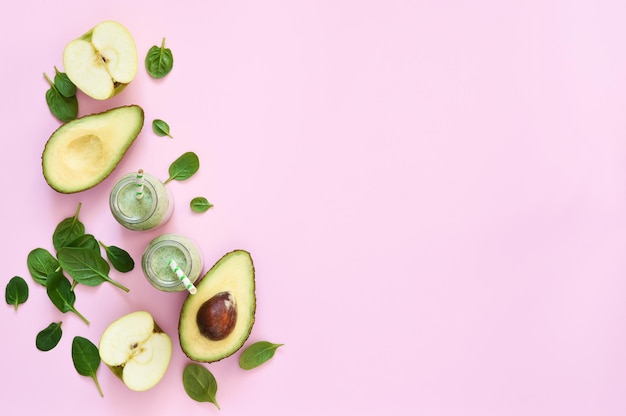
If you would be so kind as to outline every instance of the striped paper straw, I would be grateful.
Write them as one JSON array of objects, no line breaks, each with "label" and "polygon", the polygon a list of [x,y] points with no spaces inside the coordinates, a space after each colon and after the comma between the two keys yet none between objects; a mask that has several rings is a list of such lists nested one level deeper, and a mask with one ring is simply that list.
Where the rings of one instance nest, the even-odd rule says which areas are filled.
[{"label": "striped paper straw", "polygon": [[143,169],[139,169],[137,173],[136,182],[136,199],[140,200],[141,199],[143,198],[144,194],[143,190],[144,188],[144,173]]},{"label": "striped paper straw", "polygon": [[169,260],[168,264],[172,270],[182,282],[191,295],[195,294],[197,291],[197,289],[180,268],[174,260]]}]

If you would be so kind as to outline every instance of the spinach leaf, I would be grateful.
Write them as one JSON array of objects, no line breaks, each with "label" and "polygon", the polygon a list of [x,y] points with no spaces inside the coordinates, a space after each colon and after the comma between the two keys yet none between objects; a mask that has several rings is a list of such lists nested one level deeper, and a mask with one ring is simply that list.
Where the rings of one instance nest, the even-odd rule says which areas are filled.
[{"label": "spinach leaf", "polygon": [[164,121],[160,119],[156,119],[152,121],[152,126],[154,133],[161,137],[165,136],[169,136],[170,138],[174,138],[173,137],[170,133],[170,126]]},{"label": "spinach leaf", "polygon": [[71,353],[74,366],[77,371],[80,375],[91,377],[94,381],[96,385],[101,397],[104,397],[101,387],[97,378],[97,371],[101,361],[98,349],[89,339],[78,336],[75,336],[72,343]]},{"label": "spinach leaf", "polygon": [[35,282],[45,286],[47,275],[59,268],[59,264],[55,257],[48,251],[42,248],[35,248],[27,255],[27,267],[32,277]]},{"label": "spinach leaf", "polygon": [[197,213],[201,213],[205,212],[213,206],[205,197],[196,197],[191,200],[190,204],[191,210]]},{"label": "spinach leaf", "polygon": [[46,101],[50,111],[57,119],[63,122],[67,122],[76,118],[78,114],[78,103],[77,98],[75,95],[67,97],[62,94],[52,80],[44,73],[44,76],[50,85],[50,87],[46,92]]},{"label": "spinach leaf", "polygon": [[183,385],[186,392],[193,400],[200,402],[209,402],[214,404],[219,410],[220,408],[216,400],[217,382],[212,373],[205,367],[199,364],[191,363],[186,366],[183,372]]},{"label": "spinach leaf", "polygon": [[130,290],[109,277],[110,266],[107,261],[99,253],[94,250],[87,248],[64,247],[59,250],[57,257],[62,268],[77,282],[90,286],[96,286],[106,281],[127,292]]},{"label": "spinach leaf", "polygon": [[55,71],[54,84],[59,92],[63,97],[70,98],[76,95],[77,88],[75,84],[70,80],[67,74],[60,71],[55,67]]},{"label": "spinach leaf", "polygon": [[20,304],[22,304],[26,302],[29,296],[29,288],[27,283],[21,276],[15,276],[10,279],[6,286],[5,291],[5,300],[8,305],[13,305],[15,310],[17,311]]},{"label": "spinach leaf", "polygon": [[73,217],[69,217],[62,220],[55,229],[52,237],[54,248],[58,251],[63,247],[67,245],[79,237],[85,234],[85,228],[78,218],[82,203],[79,203]]},{"label": "spinach leaf", "polygon": [[36,337],[36,348],[41,351],[48,351],[52,349],[57,345],[60,340],[62,336],[62,331],[61,326],[62,322],[53,322],[47,327],[38,333]]},{"label": "spinach leaf", "polygon": [[108,259],[113,267],[118,271],[124,273],[128,272],[133,270],[135,264],[134,261],[128,252],[116,246],[108,246],[100,241],[100,245],[104,248]]},{"label": "spinach leaf", "polygon": [[90,234],[85,234],[80,236],[66,245],[66,247],[85,248],[94,250],[100,253],[100,247],[94,235]]},{"label": "spinach leaf", "polygon": [[165,184],[173,180],[177,180],[182,181],[188,179],[192,176],[198,171],[199,167],[199,159],[197,155],[193,152],[186,152],[177,159],[170,165],[169,170],[169,178],[164,182]]},{"label": "spinach leaf", "polygon": [[276,344],[265,341],[260,341],[251,345],[244,350],[240,356],[239,365],[243,370],[249,370],[259,366],[272,358],[277,348],[285,344]]},{"label": "spinach leaf", "polygon": [[161,78],[167,75],[172,70],[174,61],[172,52],[169,48],[165,48],[165,38],[163,38],[162,43],[160,47],[155,45],[149,49],[145,59],[145,63],[146,69],[150,76],[154,78]]},{"label": "spinach leaf", "polygon": [[59,270],[51,273],[47,278],[46,287],[46,291],[49,298],[52,302],[61,312],[65,313],[70,311],[74,313],[89,326],[89,321],[79,312],[75,309],[74,305],[76,297],[75,293],[72,289],[72,286],[68,279],[64,276],[63,271]]}]

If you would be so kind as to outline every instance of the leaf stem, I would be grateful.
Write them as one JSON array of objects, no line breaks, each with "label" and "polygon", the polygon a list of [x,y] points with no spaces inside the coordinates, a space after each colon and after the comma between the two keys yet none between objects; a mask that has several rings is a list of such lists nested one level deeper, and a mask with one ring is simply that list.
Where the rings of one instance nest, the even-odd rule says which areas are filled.
[{"label": "leaf stem", "polygon": [[44,72],[43,74],[45,78],[50,85],[51,87],[56,88],[53,81],[49,78],[47,74]]},{"label": "leaf stem", "polygon": [[105,279],[117,287],[125,291],[125,292],[129,292],[131,290],[129,289],[118,282],[114,280],[109,277],[105,278]]},{"label": "leaf stem", "polygon": [[90,323],[79,311],[72,307],[72,312],[73,312],[84,322],[88,325],[90,325]]},{"label": "leaf stem", "polygon": [[104,397],[103,392],[102,390],[99,382],[96,375],[94,374],[91,376],[94,381],[96,385],[98,390],[101,397]]}]

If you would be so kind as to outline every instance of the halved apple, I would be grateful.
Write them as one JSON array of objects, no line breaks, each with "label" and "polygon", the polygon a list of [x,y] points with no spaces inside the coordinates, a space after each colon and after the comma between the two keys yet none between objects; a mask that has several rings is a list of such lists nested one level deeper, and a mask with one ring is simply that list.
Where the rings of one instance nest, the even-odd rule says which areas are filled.
[{"label": "halved apple", "polygon": [[172,354],[172,342],[170,337],[160,329],[149,312],[143,311],[137,311],[121,317],[109,325],[102,334],[99,345],[99,352],[101,359],[128,388],[134,391],[145,391],[155,386],[166,373]]},{"label": "halved apple", "polygon": [[63,64],[67,75],[74,84],[87,95],[97,100],[105,100],[121,92],[136,76],[138,65],[138,57],[135,42],[130,32],[121,24],[115,21],[108,20],[100,23],[79,38],[68,43],[64,49],[63,58]]}]

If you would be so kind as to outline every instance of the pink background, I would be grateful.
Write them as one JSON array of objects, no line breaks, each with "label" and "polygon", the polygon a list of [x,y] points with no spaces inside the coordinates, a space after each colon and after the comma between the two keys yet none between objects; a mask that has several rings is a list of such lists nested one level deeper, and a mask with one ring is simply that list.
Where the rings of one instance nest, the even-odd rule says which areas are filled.
[{"label": "pink background", "polygon": [[[626,2],[620,0],[332,1],[228,1],[182,2],[110,0],[105,2],[65,1],[17,1],[2,13],[1,175],[6,195],[2,208],[4,285],[14,275],[24,276],[31,288],[30,300],[15,313],[7,304],[0,315],[3,413],[99,415],[324,415],[626,415],[626,53]],[[285,344],[272,361],[251,372],[238,369],[236,356],[208,366],[218,379],[221,411],[187,397],[180,380],[187,362],[178,344],[177,321],[184,294],[163,294],[149,287],[138,267],[128,275],[111,274],[132,289],[127,295],[110,285],[77,288],[76,308],[92,321],[88,327],[74,315],[59,313],[27,273],[26,256],[34,247],[52,248],[51,235],[57,223],[74,212],[79,201],[86,230],[105,242],[126,248],[138,263],[146,243],[161,232],[180,232],[199,242],[207,268],[230,249],[249,249],[256,263],[258,306],[250,341],[268,340]],[[47,86],[41,73],[60,67],[64,45],[105,18],[121,21],[133,33],[141,57],[164,36],[175,55],[174,71],[160,82],[150,79],[141,65],[136,80],[119,97],[100,103],[79,95],[81,115],[124,104],[140,104],[146,112],[146,126],[115,172],[96,188],[76,195],[60,195],[45,184],[39,163],[44,142],[60,124],[50,115],[44,97]],[[70,356],[71,339],[77,334],[97,342],[103,329],[118,316],[139,309],[147,309],[174,339],[174,354],[167,374],[156,388],[142,394],[129,391],[103,366],[98,373],[105,397],[100,398],[92,381],[75,373]],[[107,194],[118,177],[139,167],[165,179],[170,162],[189,149],[199,155],[202,169],[189,181],[170,183],[178,207],[165,229],[138,234],[123,229],[109,216]],[[55,349],[45,353],[34,349],[35,334],[54,320],[63,320],[64,337]],[[186,204],[196,195],[204,195],[216,206],[203,215],[192,214]],[[175,139],[155,137],[149,125],[154,117],[169,121]]]}]

